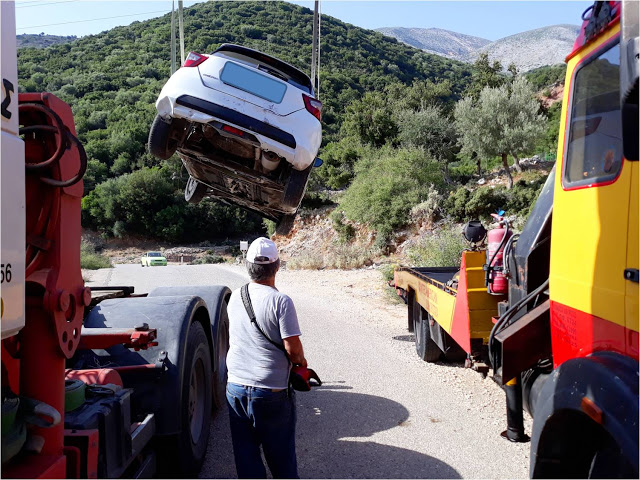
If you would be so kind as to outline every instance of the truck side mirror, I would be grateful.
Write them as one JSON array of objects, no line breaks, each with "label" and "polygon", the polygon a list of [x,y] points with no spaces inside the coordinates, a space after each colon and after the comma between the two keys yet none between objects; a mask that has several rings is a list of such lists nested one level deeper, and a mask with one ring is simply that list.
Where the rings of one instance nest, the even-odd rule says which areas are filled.
[{"label": "truck side mirror", "polygon": [[639,128],[638,91],[638,66],[640,50],[640,44],[638,36],[639,24],[639,3],[634,1],[623,2],[621,17],[620,66],[620,84],[622,127],[623,149],[624,157],[628,160],[637,161],[639,156],[638,135]]}]

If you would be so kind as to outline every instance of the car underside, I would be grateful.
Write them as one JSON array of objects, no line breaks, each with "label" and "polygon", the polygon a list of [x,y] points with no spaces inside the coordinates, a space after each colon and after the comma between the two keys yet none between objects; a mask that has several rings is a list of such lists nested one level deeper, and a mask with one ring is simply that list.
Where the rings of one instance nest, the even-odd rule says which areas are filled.
[{"label": "car underside", "polygon": [[[291,214],[295,212],[301,198],[286,198],[285,193],[292,177],[297,178],[303,176],[305,185],[309,169],[299,173],[284,159],[271,152],[264,151],[256,137],[246,132],[238,130],[218,122],[203,124],[182,119],[172,119],[172,138],[177,144],[177,152],[191,177],[208,187],[206,195],[214,197],[227,203],[232,203],[256,212],[265,217],[277,221],[284,215]],[[265,168],[265,163],[276,168]]]}]

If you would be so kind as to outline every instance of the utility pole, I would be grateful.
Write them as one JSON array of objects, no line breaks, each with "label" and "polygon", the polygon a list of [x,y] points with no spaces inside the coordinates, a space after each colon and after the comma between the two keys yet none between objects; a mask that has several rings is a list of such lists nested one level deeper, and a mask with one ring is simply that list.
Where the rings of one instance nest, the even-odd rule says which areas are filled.
[{"label": "utility pole", "polygon": [[175,31],[175,2],[172,0],[171,24],[171,38],[170,42],[171,54],[171,75],[176,71],[176,54]]},{"label": "utility pole", "polygon": [[319,86],[319,79],[317,78],[319,75],[319,6],[319,0],[315,0],[313,21],[312,38],[312,49],[311,72],[311,79],[317,97]]},{"label": "utility pole", "polygon": [[184,35],[183,20],[183,0],[178,0],[178,8],[179,30],[180,43],[181,61],[181,65],[183,65],[185,61]]}]

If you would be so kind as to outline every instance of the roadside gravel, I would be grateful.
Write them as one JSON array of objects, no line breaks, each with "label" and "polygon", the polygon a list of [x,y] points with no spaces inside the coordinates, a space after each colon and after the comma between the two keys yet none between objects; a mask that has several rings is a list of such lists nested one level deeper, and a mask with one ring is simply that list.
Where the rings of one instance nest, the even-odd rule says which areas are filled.
[{"label": "roadside gravel", "polygon": [[[417,357],[412,337],[406,329],[406,306],[391,301],[380,273],[372,268],[352,271],[281,271],[277,279],[278,288],[292,297],[297,309],[303,335],[302,339],[309,365],[318,372],[325,384],[309,393],[298,392],[298,459],[301,478],[524,478],[528,476],[529,444],[511,444],[498,435],[506,428],[504,393],[492,380],[457,364],[427,364]],[[136,265],[122,265],[115,268],[85,273],[92,285],[107,282],[111,285],[133,284],[140,293],[162,284],[178,285],[224,283],[235,289],[247,280],[243,267],[227,265],[178,266],[143,268]],[[210,443],[201,478],[235,478],[226,414],[212,422]],[[526,416],[525,428],[530,434],[531,420]]]}]

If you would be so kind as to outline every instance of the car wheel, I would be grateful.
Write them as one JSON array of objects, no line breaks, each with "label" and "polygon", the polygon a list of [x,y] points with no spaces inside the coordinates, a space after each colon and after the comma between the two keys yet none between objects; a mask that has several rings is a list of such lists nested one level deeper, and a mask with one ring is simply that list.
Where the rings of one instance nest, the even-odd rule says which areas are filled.
[{"label": "car wheel", "polygon": [[303,198],[308,179],[313,165],[312,165],[304,170],[300,171],[292,169],[288,180],[285,189],[282,203],[285,207],[292,208],[297,208]]},{"label": "car wheel", "polygon": [[283,216],[277,223],[275,232],[279,235],[287,235],[291,230],[293,226],[295,219],[296,213],[292,214],[288,214]]},{"label": "car wheel", "polygon": [[171,121],[167,122],[158,115],[156,115],[151,127],[148,140],[149,150],[153,155],[161,159],[165,160],[171,157],[175,152],[177,148],[177,141],[170,137],[171,127]]},{"label": "car wheel", "polygon": [[197,181],[197,180],[190,176],[185,187],[184,195],[186,202],[195,204],[198,203],[205,197],[207,190],[207,186]]}]

